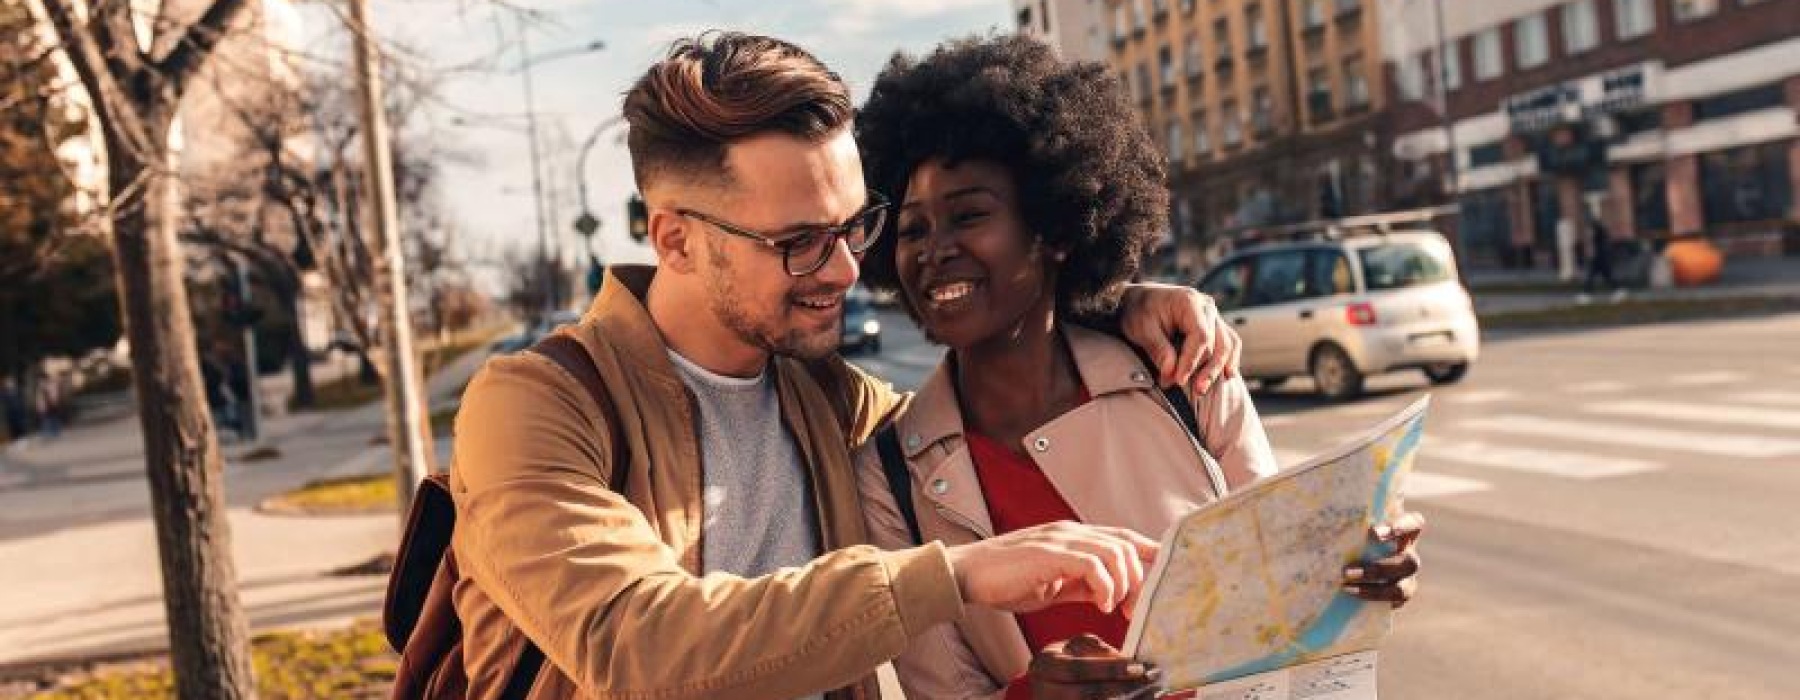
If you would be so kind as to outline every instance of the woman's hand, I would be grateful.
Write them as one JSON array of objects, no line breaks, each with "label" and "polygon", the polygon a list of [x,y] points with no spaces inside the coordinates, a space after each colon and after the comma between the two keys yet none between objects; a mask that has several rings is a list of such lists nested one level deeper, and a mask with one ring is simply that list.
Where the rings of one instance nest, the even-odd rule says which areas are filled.
[{"label": "woman's hand", "polygon": [[1415,595],[1420,561],[1415,550],[1416,541],[1422,533],[1425,522],[1423,516],[1415,512],[1407,512],[1394,519],[1371,528],[1370,534],[1377,542],[1385,544],[1395,553],[1390,556],[1361,561],[1346,568],[1344,574],[1344,588],[1346,592],[1368,601],[1390,603],[1396,608],[1402,607]]},{"label": "woman's hand", "polygon": [[1160,671],[1145,663],[1126,657],[1102,640],[1092,635],[1080,635],[1064,642],[1052,644],[1035,656],[1027,673],[1034,700],[1129,700],[1154,698],[1161,692]]},{"label": "woman's hand", "polygon": [[1143,351],[1156,366],[1161,386],[1187,385],[1197,394],[1204,394],[1217,382],[1237,375],[1242,341],[1218,312],[1212,298],[1191,288],[1157,283],[1137,283],[1126,288],[1120,307],[1120,330],[1128,341]]}]

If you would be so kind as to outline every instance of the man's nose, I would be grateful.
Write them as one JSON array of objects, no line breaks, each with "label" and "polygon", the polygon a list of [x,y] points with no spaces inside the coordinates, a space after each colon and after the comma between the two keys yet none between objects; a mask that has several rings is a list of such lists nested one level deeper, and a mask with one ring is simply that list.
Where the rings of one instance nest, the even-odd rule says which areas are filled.
[{"label": "man's nose", "polygon": [[850,251],[848,244],[842,236],[833,237],[827,262],[813,274],[818,281],[847,288],[855,283],[859,277],[860,268],[857,256]]}]

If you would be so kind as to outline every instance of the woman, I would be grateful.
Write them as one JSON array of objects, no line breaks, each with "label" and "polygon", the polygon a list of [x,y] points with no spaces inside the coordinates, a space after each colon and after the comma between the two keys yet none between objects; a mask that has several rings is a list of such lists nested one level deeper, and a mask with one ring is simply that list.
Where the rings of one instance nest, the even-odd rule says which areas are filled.
[{"label": "woman", "polygon": [[[880,75],[857,124],[868,182],[900,203],[893,229],[866,255],[864,279],[875,288],[894,289],[928,338],[951,349],[896,424],[922,537],[956,544],[1060,519],[1127,527],[1156,538],[1189,511],[1278,468],[1242,379],[1221,383],[1204,395],[1190,396],[1201,438],[1194,441],[1130,346],[1085,324],[1109,311],[1168,218],[1162,161],[1112,76],[1098,64],[1062,64],[1044,45],[1020,36],[950,42],[920,61],[897,55]],[[1129,626],[1122,612],[1065,605],[1022,616],[971,610],[963,622],[918,638],[896,664],[911,698],[1025,696],[1023,677],[1034,651],[1088,632],[1117,647]],[[871,536],[879,546],[908,547],[913,539],[872,444],[858,458]],[[1416,564],[1409,551],[1393,559],[1362,565],[1366,577],[1346,581],[1367,598],[1404,602]],[[1417,531],[1408,524],[1399,537],[1408,541]]]}]

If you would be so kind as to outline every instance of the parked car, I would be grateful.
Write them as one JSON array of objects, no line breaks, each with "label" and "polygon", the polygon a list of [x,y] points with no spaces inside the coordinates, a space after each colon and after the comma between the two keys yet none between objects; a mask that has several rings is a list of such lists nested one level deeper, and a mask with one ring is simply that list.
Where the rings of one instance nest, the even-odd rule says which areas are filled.
[{"label": "parked car", "polygon": [[1421,369],[1434,385],[1462,380],[1479,354],[1479,328],[1469,295],[1460,283],[1450,246],[1441,234],[1424,230],[1278,242],[1261,245],[1228,256],[1204,275],[1196,287],[1215,298],[1223,315],[1231,320],[1244,343],[1242,374],[1271,389],[1293,376],[1310,375],[1323,396],[1337,401],[1360,395],[1367,376],[1398,370]]},{"label": "parked car", "polygon": [[854,286],[846,295],[843,310],[843,330],[840,342],[840,349],[845,352],[864,352],[874,354],[880,352],[882,329],[872,294],[862,286]]},{"label": "parked car", "polygon": [[497,340],[489,346],[489,354],[508,354],[528,348],[560,326],[578,322],[582,315],[578,312],[567,310],[558,310],[549,313],[524,331]]}]

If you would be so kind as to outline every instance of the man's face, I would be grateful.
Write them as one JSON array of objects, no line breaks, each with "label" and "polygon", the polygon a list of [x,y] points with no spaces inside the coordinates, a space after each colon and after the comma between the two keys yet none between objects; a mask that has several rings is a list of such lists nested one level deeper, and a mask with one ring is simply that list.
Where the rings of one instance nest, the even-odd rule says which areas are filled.
[{"label": "man's face", "polygon": [[[825,264],[801,278],[789,275],[781,251],[696,220],[689,222],[703,239],[696,271],[705,285],[710,311],[739,341],[772,353],[810,358],[823,357],[835,351],[841,337],[843,297],[859,276],[858,262],[841,242],[832,242]],[[731,145],[726,160],[733,177],[728,194],[716,200],[719,205],[694,204],[706,214],[777,241],[803,228],[841,224],[858,214],[868,202],[854,139],[848,129],[815,143],[783,134],[758,135]],[[795,258],[795,269],[804,269],[812,261]]]}]

